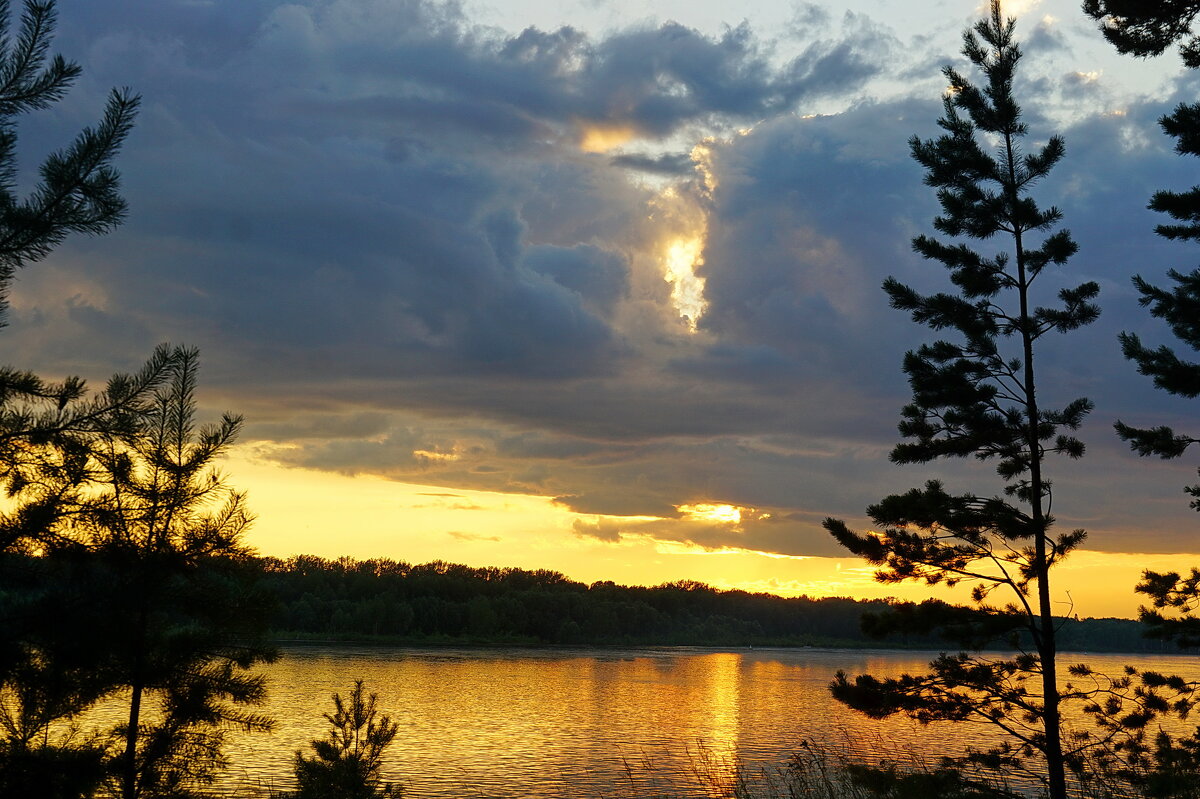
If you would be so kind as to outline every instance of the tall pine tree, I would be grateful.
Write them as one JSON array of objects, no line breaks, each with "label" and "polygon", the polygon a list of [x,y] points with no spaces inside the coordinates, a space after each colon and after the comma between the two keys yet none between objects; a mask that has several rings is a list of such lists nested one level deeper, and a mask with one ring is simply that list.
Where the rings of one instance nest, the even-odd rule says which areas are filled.
[{"label": "tall pine tree", "polygon": [[[1034,152],[1022,152],[1027,129],[1012,91],[1020,55],[1012,20],[1003,19],[998,0],[992,0],[989,16],[964,33],[964,54],[984,78],[979,87],[950,67],[943,70],[949,82],[938,139],[910,141],[912,156],[926,169],[925,183],[935,189],[942,211],[933,226],[945,239],[919,235],[912,243],[917,253],[947,268],[954,292],[924,295],[890,277],[883,285],[892,306],[947,337],[906,354],[903,366],[914,395],[898,427],[906,441],[895,446],[890,459],[902,464],[968,457],[994,461],[1004,489],[998,495],[951,494],[937,480],[869,507],[878,532],[855,533],[840,520],[827,519],[824,526],[844,546],[880,568],[875,577],[882,582],[920,581],[930,585],[971,583],[973,606],[877,619],[882,628],[910,626],[940,627],[947,636],[967,649],[1005,638],[1021,650],[1014,658],[989,657],[965,652],[937,657],[928,674],[885,679],[839,674],[831,687],[835,698],[874,718],[902,712],[922,722],[983,720],[1008,732],[1011,740],[988,752],[969,752],[967,760],[1007,768],[1025,767],[1043,779],[1052,799],[1066,797],[1066,770],[1075,755],[1064,741],[1050,570],[1086,536],[1082,529],[1054,536],[1051,485],[1043,470],[1049,454],[1081,457],[1085,447],[1073,434],[1093,406],[1088,399],[1075,399],[1058,410],[1046,410],[1039,389],[1035,355],[1040,341],[1049,334],[1069,332],[1096,319],[1098,286],[1090,282],[1057,292],[1057,304],[1041,306],[1033,289],[1048,267],[1062,266],[1078,249],[1068,232],[1057,227],[1063,214],[1056,208],[1041,209],[1029,192],[1064,157],[1064,140],[1055,136]],[[990,242],[1003,238],[1007,247],[989,257],[966,241]],[[1007,604],[995,605],[992,598],[1007,591]]]}]

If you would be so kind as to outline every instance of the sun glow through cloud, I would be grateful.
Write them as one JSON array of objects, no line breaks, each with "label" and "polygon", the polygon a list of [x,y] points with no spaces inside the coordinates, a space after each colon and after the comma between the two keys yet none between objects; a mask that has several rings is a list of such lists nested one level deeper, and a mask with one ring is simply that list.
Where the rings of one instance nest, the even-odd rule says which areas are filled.
[{"label": "sun glow through cloud", "polygon": [[442,452],[427,450],[413,450],[412,454],[417,460],[430,463],[442,463],[456,461],[460,456],[454,452]]},{"label": "sun glow through cloud", "polygon": [[686,518],[690,520],[737,524],[742,520],[742,510],[751,510],[728,504],[696,503],[698,504],[683,504],[675,507]]},{"label": "sun glow through cloud", "polygon": [[588,153],[606,153],[622,146],[634,138],[636,132],[631,126],[617,126],[590,125],[581,127],[579,146],[582,151]]},{"label": "sun glow through cloud", "polygon": [[[1041,0],[1002,0],[1001,4],[1003,16],[1010,17],[1021,17],[1040,5]],[[979,14],[982,15],[989,13],[989,3],[985,2],[979,6]]]},{"label": "sun glow through cloud", "polygon": [[680,317],[686,321],[689,330],[695,332],[699,320],[708,305],[704,297],[705,280],[695,274],[696,268],[703,264],[702,252],[705,244],[704,230],[699,235],[689,238],[677,238],[668,243],[663,259],[664,279],[672,285],[671,300]]}]

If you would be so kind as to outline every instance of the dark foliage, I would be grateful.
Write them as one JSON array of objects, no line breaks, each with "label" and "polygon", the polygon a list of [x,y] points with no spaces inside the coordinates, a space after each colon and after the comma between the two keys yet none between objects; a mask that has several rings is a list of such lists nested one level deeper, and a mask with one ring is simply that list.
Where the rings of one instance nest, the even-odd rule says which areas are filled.
[{"label": "dark foliage", "polygon": [[400,799],[402,792],[399,787],[382,779],[383,754],[398,733],[398,726],[386,715],[378,715],[376,693],[366,694],[362,680],[357,680],[346,701],[338,694],[333,694],[334,712],[323,716],[330,726],[327,737],[311,741],[312,755],[296,752],[294,766],[297,788],[295,792],[279,795],[281,799]]},{"label": "dark foliage", "polygon": [[123,797],[187,797],[212,780],[224,761],[220,748],[226,728],[267,729],[271,722],[252,708],[264,698],[264,680],[248,669],[275,656],[264,640],[271,603],[260,587],[262,574],[239,539],[248,520],[241,495],[228,489],[210,465],[237,432],[238,420],[226,417],[221,424],[197,430],[193,418],[197,356],[194,350],[171,351],[167,376],[128,425],[91,437],[80,467],[83,480],[47,471],[12,494],[14,502],[36,501],[44,491],[55,496],[55,517],[46,533],[30,537],[37,549],[13,547],[0,555],[0,622],[5,632],[0,662],[4,694],[0,709],[11,774],[19,771],[17,764],[37,765],[38,741],[99,700],[120,695],[128,704],[128,721],[102,742],[103,760],[114,793]]},{"label": "dark foliage", "polygon": [[[1192,647],[1200,642],[1200,621],[1191,614],[1200,603],[1199,576],[1194,569],[1189,578],[1173,572],[1159,573],[1148,571],[1136,589],[1150,597],[1152,607],[1142,609],[1142,618],[1152,627],[1153,635]],[[1174,285],[1168,289],[1153,285],[1139,275],[1132,278],[1143,307],[1148,307],[1152,316],[1164,320],[1175,337],[1193,353],[1200,351],[1200,268],[1185,274],[1172,269],[1167,273]],[[1125,357],[1134,362],[1141,374],[1151,377],[1155,386],[1174,395],[1193,399],[1200,395],[1200,363],[1185,358],[1166,345],[1147,347],[1135,333],[1123,332],[1119,337]],[[1174,222],[1157,226],[1158,234],[1167,238],[1193,242],[1200,239],[1200,186],[1184,192],[1158,191],[1148,206],[1171,217]],[[1171,459],[1181,456],[1197,439],[1164,425],[1140,429],[1118,420],[1115,425],[1118,434],[1139,455]],[[1200,105],[1181,105],[1160,121],[1165,132],[1176,139],[1176,149],[1180,154],[1200,155]],[[1200,511],[1200,485],[1190,485],[1183,490],[1192,497],[1191,506]]]},{"label": "dark foliage", "polygon": [[[264,727],[268,720],[240,708],[262,700],[263,682],[244,670],[272,654],[261,642],[266,604],[254,592],[255,570],[248,567],[239,536],[248,519],[239,494],[228,492],[207,466],[236,433],[240,421],[229,416],[211,430],[193,428],[196,351],[163,345],[137,374],[115,376],[103,391],[89,397],[84,382],[73,377],[56,384],[19,369],[0,367],[0,478],[7,500],[0,516],[0,569],[7,578],[0,590],[0,778],[10,789],[42,781],[46,791],[85,796],[107,778],[122,797],[185,796],[219,768],[222,726]],[[121,221],[125,210],[112,161],[131,128],[138,102],[129,92],[113,91],[102,122],[45,160],[30,196],[16,197],[16,121],[19,115],[54,104],[80,73],[78,66],[48,54],[56,17],[53,1],[27,0],[18,31],[10,31],[10,3],[0,0],[0,326],[7,308],[6,293],[19,268],[43,258],[70,233],[103,234]],[[108,741],[75,741],[63,726],[93,703],[124,690],[130,698],[128,723]],[[152,723],[141,705],[153,696],[160,712]],[[79,766],[72,779],[51,772],[67,762]]]},{"label": "dark foliage", "polygon": [[268,584],[281,606],[274,625],[279,634],[315,639],[368,638],[430,642],[455,640],[490,643],[569,644],[667,644],[722,645],[834,643],[843,631],[857,629],[858,617],[869,604],[846,599],[788,599],[739,591],[719,591],[700,583],[684,581],[648,588],[600,582],[587,586],[554,571],[510,568],[476,568],[439,561],[418,565],[386,560],[356,561],[346,558],[333,561],[302,555],[285,561],[263,558]]},{"label": "dark foliage", "polygon": [[1181,54],[1186,65],[1193,68],[1200,66],[1200,39],[1191,31],[1196,17],[1200,10],[1200,3],[1195,0],[1084,0],[1083,10],[1099,23],[1103,35],[1122,53],[1143,57],[1158,56],[1174,43],[1179,42]]},{"label": "dark foliage", "polygon": [[[625,586],[606,581],[585,585],[552,571],[509,568],[475,568],[441,561],[418,565],[388,560],[321,559],[311,555],[286,559],[264,558],[259,561],[266,574],[264,589],[272,592],[278,608],[272,622],[275,636],[295,640],[342,640],[423,643],[742,646],[805,645],[934,648],[961,637],[953,623],[978,624],[978,616],[935,600],[913,603],[837,598],[784,597],[736,590],[724,591],[696,582],[668,583],[653,587]],[[1060,638],[1065,648],[1092,651],[1164,651],[1163,643],[1146,640],[1142,624],[1126,619],[1059,619]],[[931,617],[947,621],[940,630],[932,630]]]},{"label": "dark foliage", "polygon": [[[169,380],[158,389],[132,434],[108,435],[92,454],[91,488],[71,509],[64,531],[114,573],[104,605],[110,618],[108,644],[99,651],[112,676],[112,684],[130,691],[128,721],[116,734],[121,752],[113,761],[113,778],[123,799],[190,796],[191,786],[208,784],[224,762],[220,752],[224,729],[267,730],[272,722],[252,708],[265,698],[264,678],[249,671],[255,664],[274,659],[274,651],[263,642],[268,604],[258,592],[242,535],[250,520],[242,495],[227,487],[212,464],[235,438],[241,420],[227,415],[217,424],[198,428],[194,418],[198,357],[196,350],[179,350]],[[143,703],[157,701],[157,714],[148,713]]]},{"label": "dark foliage", "polygon": [[45,257],[71,233],[103,234],[119,223],[127,207],[119,194],[119,178],[110,164],[131,129],[139,99],[127,91],[113,90],[100,125],[80,131],[71,145],[47,157],[40,167],[40,181],[27,198],[16,197],[16,118],[30,111],[46,108],[61,99],[82,70],[59,55],[48,55],[56,21],[54,0],[26,0],[19,29],[13,36],[9,0],[0,0],[0,326],[7,310],[7,290],[17,268]]},{"label": "dark foliage", "polygon": [[[1124,679],[1110,682],[1112,691],[1087,708],[1102,728],[1123,733],[1095,764],[1126,779],[1148,797],[1200,797],[1200,727],[1189,737],[1173,737],[1152,723],[1160,715],[1190,716],[1200,683],[1131,668]],[[1192,32],[1200,6],[1195,0],[1166,0],[1151,3],[1132,0],[1085,0],[1084,10],[1100,22],[1105,36],[1120,52],[1143,57],[1158,56],[1177,42],[1185,65],[1200,68],[1200,37]],[[1200,605],[1200,571],[1193,567],[1188,574],[1146,571],[1136,590],[1150,597],[1152,606],[1139,613],[1151,637],[1185,646],[1200,645],[1200,622],[1193,614]],[[1167,274],[1174,285],[1167,288],[1154,285],[1139,275],[1132,278],[1142,306],[1150,309],[1151,316],[1164,320],[1177,339],[1193,352],[1200,350],[1200,269],[1185,273],[1172,269]],[[1184,359],[1168,346],[1146,347],[1138,336],[1127,332],[1119,335],[1123,353],[1160,389],[1184,398],[1200,397],[1200,363]],[[1158,191],[1152,197],[1148,208],[1166,214],[1172,221],[1156,226],[1157,234],[1171,240],[1200,241],[1200,186],[1186,191]],[[1163,425],[1141,429],[1118,421],[1115,426],[1118,434],[1138,455],[1178,458],[1197,440]],[[1180,155],[1200,155],[1200,104],[1181,104],[1158,121]],[[1200,511],[1200,484],[1183,489],[1193,497],[1192,507]],[[1093,676],[1078,666],[1081,677]]]},{"label": "dark foliage", "polygon": [[[1042,472],[1048,454],[1082,457],[1084,446],[1074,435],[1093,405],[1082,397],[1049,411],[1036,383],[1035,352],[1046,335],[1073,331],[1098,317],[1097,284],[1088,282],[1058,291],[1055,305],[1038,305],[1034,286],[1047,268],[1063,266],[1077,249],[1056,208],[1040,209],[1030,192],[1064,156],[1065,144],[1055,135],[1034,152],[1023,151],[1027,127],[1011,91],[1021,53],[1014,39],[1014,21],[1003,19],[999,0],[992,1],[990,15],[964,34],[963,53],[983,78],[978,87],[950,67],[943,70],[949,82],[937,139],[909,141],[913,157],[925,168],[925,183],[935,189],[942,211],[932,225],[944,238],[917,236],[913,250],[947,269],[954,292],[924,295],[890,277],[883,286],[894,308],[908,312],[914,321],[946,336],[905,355],[903,366],[913,393],[898,428],[904,440],[893,449],[891,459],[900,465],[968,457],[993,462],[1003,483],[1003,495],[952,494],[939,482],[886,498],[867,509],[877,531],[857,534],[839,520],[827,519],[826,528],[845,547],[878,567],[879,582],[919,581],[929,585],[970,584],[974,607],[903,609],[873,620],[876,631],[934,629],[968,650],[1003,641],[1019,652],[1014,658],[945,653],[930,664],[930,673],[883,679],[840,674],[830,687],[835,698],[874,718],[903,713],[921,722],[978,720],[1007,731],[1011,741],[995,749],[970,753],[963,761],[1007,771],[1020,768],[1043,780],[1052,799],[1066,797],[1066,768],[1080,768],[1079,751],[1063,740],[1060,705],[1075,693],[1061,694],[1057,679],[1058,624],[1051,611],[1050,568],[1084,540],[1084,530],[1053,535],[1051,483]],[[988,257],[964,241],[1001,242],[1002,250]],[[1006,595],[1006,605],[991,604],[996,592]]]},{"label": "dark foliage", "polygon": [[11,799],[90,799],[103,780],[105,772],[103,747],[97,742],[86,743],[71,742],[67,745],[58,746],[46,744],[9,750],[7,746],[0,746],[0,797]]},{"label": "dark foliage", "polygon": [[852,763],[846,765],[846,771],[854,786],[866,795],[883,799],[928,799],[933,796],[942,799],[1022,799],[1023,794],[1004,790],[989,782],[976,782],[957,769],[944,767],[925,772],[914,772],[902,770],[894,764],[875,767]]}]

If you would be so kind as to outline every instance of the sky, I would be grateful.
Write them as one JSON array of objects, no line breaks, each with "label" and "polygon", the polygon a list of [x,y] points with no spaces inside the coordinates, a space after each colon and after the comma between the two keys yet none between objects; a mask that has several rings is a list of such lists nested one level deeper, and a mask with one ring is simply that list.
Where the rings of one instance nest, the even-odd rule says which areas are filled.
[{"label": "sky", "polygon": [[[30,182],[40,158],[98,119],[110,88],[128,85],[144,98],[137,125],[118,161],[131,213],[122,228],[102,238],[75,238],[17,276],[6,338],[6,361],[51,377],[77,373],[95,381],[138,366],[161,341],[201,348],[203,414],[243,413],[244,433],[222,468],[259,517],[247,538],[262,554],[371,557],[555,569],[577,580],[651,584],[680,579],[786,594],[924,597],[929,588],[875,585],[871,568],[844,553],[820,525],[830,515],[863,528],[867,504],[938,477],[953,491],[999,492],[993,465],[968,462],[899,467],[887,461],[907,390],[900,359],[930,335],[888,304],[879,284],[890,274],[927,292],[946,287],[943,269],[912,254],[911,237],[930,232],[938,204],[908,152],[909,136],[936,136],[946,64],[965,70],[960,33],[985,11],[977,0],[731,4],[629,0],[442,2],[438,0],[60,0],[56,51],[80,63],[85,73],[62,103],[21,120],[23,181]],[[1112,423],[1192,425],[1197,406],[1154,390],[1120,355],[1117,332],[1131,330],[1153,345],[1174,340],[1138,306],[1131,275],[1162,283],[1167,269],[1194,269],[1198,253],[1154,236],[1150,194],[1197,184],[1200,165],[1176,155],[1155,120],[1200,91],[1173,53],[1146,62],[1117,56],[1072,1],[1010,1],[1025,54],[1017,89],[1034,145],[1063,134],[1068,156],[1037,189],[1038,202],[1060,206],[1081,251],[1046,287],[1097,280],[1103,314],[1093,326],[1047,343],[1038,358],[1044,399],[1056,405],[1087,395],[1097,407],[1082,431],[1087,457],[1049,465],[1058,525],[1090,531],[1083,549],[1061,566],[1055,588],[1060,610],[1085,616],[1134,615],[1139,571],[1200,564],[1197,518],[1181,488],[1196,480],[1196,459],[1140,460],[1113,436]]]}]

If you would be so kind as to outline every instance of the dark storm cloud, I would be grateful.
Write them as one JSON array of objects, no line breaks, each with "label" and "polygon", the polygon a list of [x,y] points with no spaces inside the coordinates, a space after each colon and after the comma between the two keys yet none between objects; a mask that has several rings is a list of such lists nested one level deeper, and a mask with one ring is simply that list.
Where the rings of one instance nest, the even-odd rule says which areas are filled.
[{"label": "dark storm cloud", "polygon": [[[726,116],[753,118],[788,109],[803,98],[847,90],[879,71],[883,60],[880,33],[864,23],[852,25],[844,38],[814,41],[782,69],[771,65],[758,38],[744,24],[714,38],[677,23],[627,29],[596,40],[570,26],[547,32],[532,27],[513,36],[473,27],[456,6],[411,0],[395,4],[341,2],[260,6],[259,28],[222,67],[244,70],[249,90],[274,90],[269,103],[256,114],[310,112],[309,125],[352,119],[424,127],[458,126],[474,137],[501,134],[521,136],[573,121],[631,125],[643,132],[664,137],[688,122]],[[160,21],[109,34],[109,38],[162,35]],[[180,47],[189,67],[195,47]]]},{"label": "dark storm cloud", "polygon": [[628,264],[620,256],[591,245],[578,245],[570,248],[550,245],[541,245],[528,248],[523,255],[524,265],[533,272],[547,276],[561,286],[577,293],[584,303],[607,315],[613,312],[618,301],[627,296],[629,287]]},{"label": "dark storm cloud", "polygon": [[[879,285],[886,274],[909,275],[914,261],[908,246],[916,213],[934,210],[930,198],[920,196],[920,172],[907,156],[906,133],[926,127],[936,112],[936,103],[903,102],[864,104],[839,115],[805,119],[782,117],[757,127],[751,135],[739,138],[715,155],[713,170],[720,187],[713,198],[712,230],[703,270],[711,303],[701,324],[720,341],[699,360],[681,361],[676,365],[693,373],[706,369],[739,381],[758,371],[759,381],[797,389],[832,380],[857,394],[893,393],[897,387],[897,348],[880,346],[881,335],[904,328],[904,318],[889,309]],[[862,432],[879,435],[878,427]]]},{"label": "dark storm cloud", "polygon": [[616,542],[622,539],[622,525],[614,522],[606,521],[587,522],[577,519],[572,523],[572,528],[579,537],[592,538],[608,542]]},{"label": "dark storm cloud", "polygon": [[246,3],[232,12],[217,4],[143,3],[116,13],[104,3],[62,4],[61,49],[86,55],[88,89],[134,81],[147,102],[123,167],[134,213],[121,241],[88,245],[89,256],[127,275],[112,296],[113,318],[165,336],[245,352],[268,382],[317,367],[347,377],[468,373],[553,379],[614,374],[631,350],[610,315],[628,291],[630,214],[648,197],[598,158],[582,157],[573,146],[590,125],[626,127],[647,136],[668,136],[689,123],[724,124],[790,109],[799,100],[861,83],[880,63],[865,25],[810,45],[788,65],[773,67],[746,25],[714,38],[674,23],[633,28],[595,39],[570,28],[507,34],[474,26],[454,4],[419,2]]}]

